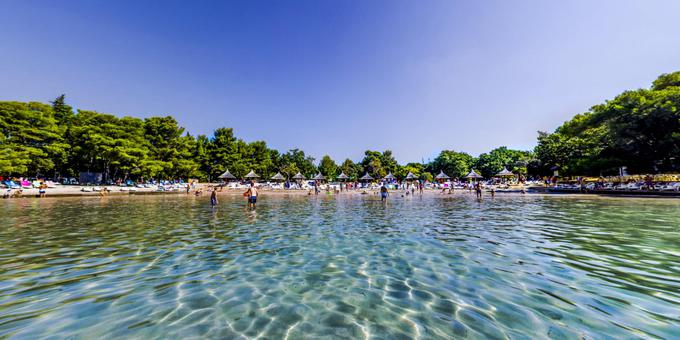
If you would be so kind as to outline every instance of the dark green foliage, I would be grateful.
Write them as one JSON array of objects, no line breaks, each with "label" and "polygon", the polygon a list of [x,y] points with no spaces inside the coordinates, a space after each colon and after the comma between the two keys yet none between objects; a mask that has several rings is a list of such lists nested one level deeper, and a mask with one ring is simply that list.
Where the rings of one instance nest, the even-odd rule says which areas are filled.
[{"label": "dark green foliage", "polygon": [[[466,153],[449,150],[443,150],[430,164],[427,168],[428,172],[437,174],[442,171],[449,176],[456,178],[464,177],[470,170],[474,161],[473,157]],[[419,174],[414,172],[415,176]]]},{"label": "dark green foliage", "polygon": [[474,162],[474,169],[479,171],[486,179],[494,176],[498,173],[503,170],[504,167],[516,174],[527,174],[527,166],[533,158],[533,153],[528,151],[512,150],[505,147],[499,147],[487,153],[481,154]]},{"label": "dark green foliage", "polygon": [[664,74],[654,81],[652,88],[625,92],[610,101],[593,107],[589,112],[578,115],[558,128],[551,134],[540,132],[535,150],[538,170],[541,174],[550,174],[552,168],[559,168],[562,175],[605,175],[616,174],[618,167],[627,166],[630,173],[641,173],[677,171],[680,158],[680,71],[669,74]]},{"label": "dark green foliage", "polygon": [[20,174],[31,173],[44,175],[55,169],[56,164],[65,162],[69,147],[62,136],[64,131],[57,123],[50,106],[40,103],[0,102],[0,174]]},{"label": "dark green foliage", "polygon": [[328,178],[333,179],[338,175],[339,175],[338,167],[337,165],[332,159],[329,155],[326,155],[322,157],[319,167],[319,171],[320,173]]}]

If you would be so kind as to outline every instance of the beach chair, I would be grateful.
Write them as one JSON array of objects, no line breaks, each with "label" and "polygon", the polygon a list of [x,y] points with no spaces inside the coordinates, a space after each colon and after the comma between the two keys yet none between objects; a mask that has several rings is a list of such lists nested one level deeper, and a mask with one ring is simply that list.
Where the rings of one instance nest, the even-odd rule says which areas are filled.
[{"label": "beach chair", "polygon": [[13,189],[17,189],[21,188],[21,186],[15,182],[11,181],[6,181],[5,183],[8,188]]},{"label": "beach chair", "polygon": [[680,187],[680,183],[675,182],[671,182],[659,187],[660,192],[661,191],[678,191]]}]

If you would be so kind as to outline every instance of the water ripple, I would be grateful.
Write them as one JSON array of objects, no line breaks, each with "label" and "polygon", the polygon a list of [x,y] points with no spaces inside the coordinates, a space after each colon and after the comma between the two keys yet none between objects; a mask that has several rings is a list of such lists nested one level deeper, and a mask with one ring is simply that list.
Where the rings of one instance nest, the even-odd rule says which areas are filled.
[{"label": "water ripple", "polygon": [[391,198],[385,205],[376,197],[262,197],[256,211],[248,211],[238,197],[225,197],[214,211],[205,198],[177,196],[2,200],[0,239],[0,337],[33,338],[58,337],[112,338],[287,338],[429,339],[459,337],[484,338],[673,338],[680,334],[680,203],[672,200],[527,196],[505,196],[479,201],[468,195]]}]

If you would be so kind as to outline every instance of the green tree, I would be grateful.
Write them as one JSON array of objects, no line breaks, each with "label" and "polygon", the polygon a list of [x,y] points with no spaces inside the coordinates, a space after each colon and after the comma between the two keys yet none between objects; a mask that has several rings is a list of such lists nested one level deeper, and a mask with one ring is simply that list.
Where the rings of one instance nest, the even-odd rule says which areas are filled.
[{"label": "green tree", "polygon": [[424,164],[418,163],[407,163],[406,165],[402,166],[400,166],[398,170],[395,174],[399,179],[403,179],[407,176],[409,172],[413,173],[416,177],[420,178],[420,176],[424,173],[426,168]]},{"label": "green tree", "polygon": [[[364,171],[368,173],[375,178],[381,178],[385,176],[389,171],[396,170],[396,162],[392,156],[391,151],[387,150],[383,154],[378,151],[367,150],[360,164],[361,164]],[[385,164],[382,162],[386,162]]]},{"label": "green tree", "polygon": [[62,94],[55,99],[55,100],[51,102],[54,114],[56,121],[60,124],[64,124],[64,125],[68,124],[73,117],[74,113],[72,107],[65,104],[65,96],[66,95]]},{"label": "green tree", "polygon": [[334,179],[338,173],[337,174],[338,168],[338,167],[336,163],[332,159],[329,155],[324,155],[326,156],[323,156],[320,163],[319,168],[320,173],[330,179]]},{"label": "green tree", "polygon": [[[317,170],[316,166],[314,164],[314,158],[305,155],[304,151],[297,149],[293,149],[281,155],[281,160],[280,162],[281,166],[280,170],[285,173],[290,177],[294,176],[298,171],[302,173],[306,178],[309,178],[315,174]],[[294,164],[297,171],[293,170],[292,164],[293,166]]]},{"label": "green tree", "polygon": [[0,172],[7,175],[46,175],[48,171],[55,169],[55,161],[64,161],[69,147],[63,140],[62,131],[58,126],[51,106],[39,103],[0,102],[0,149],[2,156],[0,163]]},{"label": "green tree", "polygon": [[432,162],[428,169],[432,173],[438,173],[442,171],[453,178],[460,178],[466,175],[470,170],[473,164],[473,157],[466,153],[462,152],[458,152],[451,150],[443,150]]},{"label": "green tree", "polygon": [[199,166],[198,162],[194,159],[192,151],[195,147],[196,141],[190,135],[183,136],[184,128],[180,127],[177,122],[173,117],[168,116],[166,117],[151,117],[144,120],[144,136],[150,145],[149,150],[149,156],[155,161],[155,165],[161,166],[162,169],[159,175],[165,178],[187,178],[197,173]]},{"label": "green tree", "polygon": [[345,159],[340,167],[340,171],[345,173],[349,178],[350,180],[355,181],[361,176],[362,169],[360,164],[355,164],[351,159],[347,158],[348,159]]},{"label": "green tree", "polygon": [[509,170],[515,173],[522,173],[526,174],[526,166],[533,158],[533,154],[528,151],[513,150],[503,146],[486,153],[481,154],[474,162],[474,167],[482,173],[480,174],[486,178],[493,177],[505,167]]}]

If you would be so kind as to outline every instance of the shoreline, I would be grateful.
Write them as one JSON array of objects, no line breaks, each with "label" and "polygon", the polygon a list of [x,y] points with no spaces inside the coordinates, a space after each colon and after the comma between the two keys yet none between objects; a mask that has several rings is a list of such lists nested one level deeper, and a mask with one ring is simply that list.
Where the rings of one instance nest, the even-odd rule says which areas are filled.
[{"label": "shoreline", "polygon": [[[496,190],[496,196],[516,195],[537,195],[580,197],[608,197],[631,198],[662,198],[667,199],[680,198],[680,192],[656,192],[638,191],[634,192],[624,191],[598,192],[580,192],[576,190],[557,190],[541,187],[539,188],[530,188],[523,194],[518,190]],[[119,190],[123,187],[107,187],[111,189],[106,195],[102,195],[98,192],[82,192],[80,186],[60,186],[56,188],[48,188],[44,198],[106,197],[113,196],[117,197],[132,196],[163,195],[188,196],[195,196],[195,188],[187,194],[184,189],[176,191],[158,191],[152,188],[135,188],[134,191]],[[358,189],[329,194],[324,191],[316,195],[307,190],[259,189],[263,196],[313,196],[319,197],[334,196],[371,196],[379,194],[377,189]],[[465,195],[475,195],[467,190],[456,190],[452,193],[441,193],[441,189],[426,189],[422,195],[443,197]],[[22,199],[39,199],[39,190],[35,189],[24,189],[21,197],[4,198],[9,200]],[[241,196],[246,189],[225,189],[216,191],[218,196]],[[197,188],[203,190],[203,194],[197,197],[210,196],[210,183],[199,184]],[[405,190],[392,190],[390,195],[405,196]],[[484,198],[491,198],[490,191],[484,190]],[[420,195],[416,192],[416,196]]]}]

